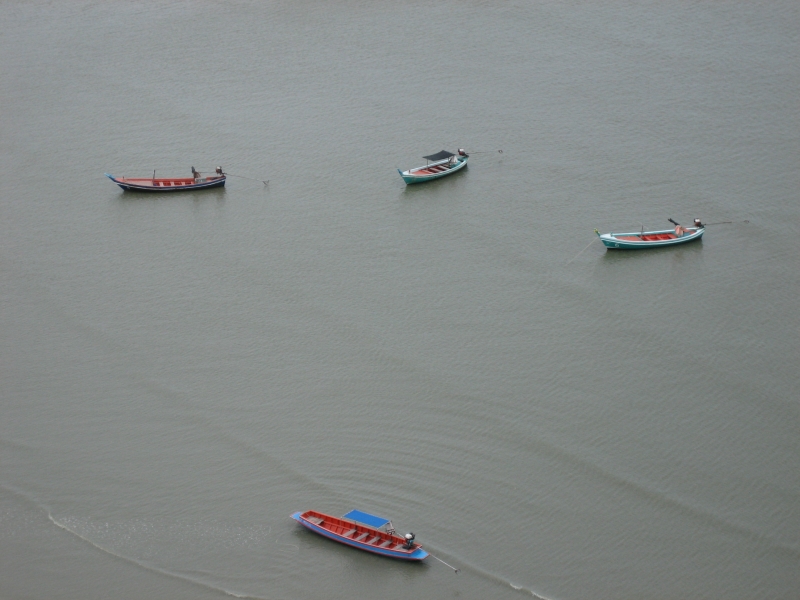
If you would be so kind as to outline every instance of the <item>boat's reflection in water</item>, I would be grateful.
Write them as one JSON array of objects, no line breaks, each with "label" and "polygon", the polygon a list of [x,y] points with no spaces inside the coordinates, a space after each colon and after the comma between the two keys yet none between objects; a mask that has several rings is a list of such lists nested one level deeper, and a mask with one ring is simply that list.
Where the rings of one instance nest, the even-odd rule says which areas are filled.
[{"label": "boat's reflection in water", "polygon": [[226,187],[218,187],[201,190],[190,190],[165,193],[155,193],[146,191],[128,190],[121,190],[116,199],[122,202],[139,202],[147,200],[152,201],[163,202],[166,200],[192,200],[196,202],[205,202],[213,200],[220,202],[224,202],[226,194]]},{"label": "boat's reflection in water", "polygon": [[600,258],[603,265],[614,266],[622,263],[627,266],[645,263],[632,263],[629,261],[641,261],[650,262],[657,261],[662,264],[664,257],[669,255],[671,264],[677,264],[687,262],[701,262],[703,254],[703,239],[701,238],[687,244],[669,247],[639,249],[635,250],[613,249],[607,249]]},{"label": "boat's reflection in water", "polygon": [[410,200],[433,199],[446,195],[448,196],[462,188],[465,183],[470,168],[466,167],[463,169],[446,177],[425,182],[408,185],[402,184],[403,188],[398,195],[399,199],[405,201]]}]

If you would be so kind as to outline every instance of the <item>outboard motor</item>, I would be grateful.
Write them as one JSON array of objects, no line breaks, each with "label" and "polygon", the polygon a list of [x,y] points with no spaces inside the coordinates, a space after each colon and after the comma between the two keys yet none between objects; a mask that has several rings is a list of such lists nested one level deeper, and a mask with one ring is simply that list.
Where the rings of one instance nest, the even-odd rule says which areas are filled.
[{"label": "outboard motor", "polygon": [[215,170],[217,174],[221,176],[225,174],[224,173],[221,166],[218,166]]},{"label": "outboard motor", "polygon": [[698,229],[704,228],[705,226],[701,221],[699,218],[695,218],[694,221],[694,227],[696,227]]},{"label": "outboard motor", "polygon": [[412,532],[408,532],[404,537],[406,541],[404,545],[405,550],[406,549],[410,549],[412,548],[414,544],[415,536]]},{"label": "outboard motor", "polygon": [[459,147],[458,152],[459,156],[462,156],[467,157],[468,155],[465,150],[466,149],[460,148]]}]

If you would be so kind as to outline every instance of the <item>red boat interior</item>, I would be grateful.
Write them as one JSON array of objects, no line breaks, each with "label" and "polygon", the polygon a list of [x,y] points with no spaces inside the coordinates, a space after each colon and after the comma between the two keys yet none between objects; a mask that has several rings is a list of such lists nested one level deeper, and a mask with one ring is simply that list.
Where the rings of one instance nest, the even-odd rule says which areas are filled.
[{"label": "red boat interior", "polygon": [[451,168],[449,165],[438,165],[431,167],[421,168],[413,171],[413,174],[418,175],[424,175],[440,173],[447,170]]},{"label": "red boat interior", "polygon": [[405,548],[405,539],[365,525],[314,511],[307,511],[299,517],[330,532],[344,538],[379,548],[395,551],[411,553],[421,546],[415,543],[410,549]]},{"label": "red boat interior", "polygon": [[[661,233],[659,234],[649,234],[629,236],[615,235],[614,237],[620,240],[637,242],[640,241],[665,241],[679,238],[673,233]],[[690,234],[696,233],[696,230],[688,230],[687,233]]]},{"label": "red boat interior", "polygon": [[[119,178],[119,181],[125,183],[142,186],[163,187],[177,187],[189,185],[193,185],[197,182],[192,178],[158,178],[154,179],[150,178]],[[212,181],[220,178],[215,176],[205,178],[206,181]]]}]

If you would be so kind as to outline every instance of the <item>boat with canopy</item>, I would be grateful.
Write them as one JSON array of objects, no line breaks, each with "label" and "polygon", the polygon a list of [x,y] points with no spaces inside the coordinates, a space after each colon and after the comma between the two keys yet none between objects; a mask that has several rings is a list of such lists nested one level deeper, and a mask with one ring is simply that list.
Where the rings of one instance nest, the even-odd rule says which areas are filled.
[{"label": "boat with canopy", "polygon": [[453,153],[446,150],[443,150],[435,154],[423,157],[427,162],[426,166],[409,169],[405,171],[398,170],[406,184],[411,184],[424,182],[440,178],[454,173],[460,170],[466,166],[469,156],[464,149],[459,149],[457,153]]},{"label": "boat with canopy", "polygon": [[340,518],[316,511],[309,510],[304,512],[296,512],[290,516],[306,528],[325,537],[349,546],[384,556],[409,561],[422,561],[429,555],[421,545],[415,542],[415,534],[409,533],[402,537],[397,534],[390,520],[358,510],[352,510]]}]

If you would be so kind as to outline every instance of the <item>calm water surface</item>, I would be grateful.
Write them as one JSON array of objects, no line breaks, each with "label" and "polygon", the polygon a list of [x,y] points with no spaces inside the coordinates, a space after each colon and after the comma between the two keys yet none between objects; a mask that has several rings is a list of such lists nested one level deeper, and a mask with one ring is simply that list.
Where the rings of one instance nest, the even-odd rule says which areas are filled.
[{"label": "calm water surface", "polygon": [[[0,351],[0,598],[252,598],[262,599],[435,598],[651,599],[800,597],[800,412],[798,400],[800,229],[800,6],[795,2],[443,2],[3,2],[0,32]],[[354,507],[390,517],[401,532],[413,530],[429,552],[462,569],[457,576],[436,560],[409,566],[348,549],[299,528],[288,515],[308,507],[340,515]],[[592,232],[667,227],[667,218],[713,222],[701,243],[640,253],[605,252]],[[163,197],[121,192],[102,175],[178,175],[219,166],[248,179],[231,177],[225,189]],[[437,182],[407,188],[396,172],[434,151],[463,147],[474,153],[466,171]]]}]

